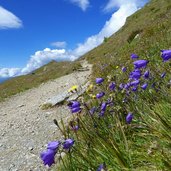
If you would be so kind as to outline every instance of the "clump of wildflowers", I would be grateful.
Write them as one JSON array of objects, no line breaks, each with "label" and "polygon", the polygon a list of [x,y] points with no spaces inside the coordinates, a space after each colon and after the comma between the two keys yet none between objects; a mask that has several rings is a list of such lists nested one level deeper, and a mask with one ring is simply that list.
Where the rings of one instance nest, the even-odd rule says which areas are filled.
[{"label": "clump of wildflowers", "polygon": [[53,165],[52,164],[56,163],[55,162],[55,156],[61,145],[63,146],[62,150],[70,150],[74,143],[74,140],[72,139],[67,139],[62,143],[59,141],[53,141],[48,143],[46,151],[44,151],[40,153],[40,157],[42,160],[44,164],[44,165],[49,167]]}]

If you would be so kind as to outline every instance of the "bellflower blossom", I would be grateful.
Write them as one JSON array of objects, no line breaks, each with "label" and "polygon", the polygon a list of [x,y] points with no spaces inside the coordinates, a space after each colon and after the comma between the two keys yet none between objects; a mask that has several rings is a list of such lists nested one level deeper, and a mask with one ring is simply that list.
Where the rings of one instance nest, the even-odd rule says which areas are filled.
[{"label": "bellflower blossom", "polygon": [[161,50],[161,54],[162,52],[161,57],[162,57],[164,62],[169,61],[167,60],[171,59],[171,50]]},{"label": "bellflower blossom", "polygon": [[114,82],[111,82],[109,85],[109,89],[112,90],[114,90],[116,86]]},{"label": "bellflower blossom", "polygon": [[53,142],[49,142],[47,146],[47,150],[48,149],[56,151],[61,143],[59,142],[61,141],[51,141]]},{"label": "bellflower blossom", "polygon": [[107,103],[102,103],[101,108],[102,111],[105,111],[107,106]]},{"label": "bellflower blossom", "polygon": [[145,83],[140,87],[144,90],[147,88],[148,84],[149,83]]},{"label": "bellflower blossom", "polygon": [[96,107],[92,107],[89,111],[92,116],[95,112],[96,110]]},{"label": "bellflower blossom", "polygon": [[131,59],[135,59],[139,58],[139,56],[135,54],[131,54]]},{"label": "bellflower blossom", "polygon": [[42,152],[40,155],[40,156],[43,161],[44,165],[48,165],[50,167],[54,162],[55,164],[55,156],[57,152],[57,148],[58,149],[60,144],[62,144],[58,141],[51,141],[53,142],[49,142],[47,146],[47,150]]},{"label": "bellflower blossom", "polygon": [[97,98],[99,99],[103,97],[105,94],[104,92],[101,92],[97,94],[96,97]]},{"label": "bellflower blossom", "polygon": [[166,74],[166,72],[164,72],[161,74],[161,78],[164,78]]},{"label": "bellflower blossom", "polygon": [[138,60],[133,63],[134,65],[135,70],[136,69],[145,68],[147,65],[149,61],[147,60]]},{"label": "bellflower blossom", "polygon": [[126,117],[126,121],[129,125],[130,124],[133,118],[133,114],[129,112],[127,116]]},{"label": "bellflower blossom", "polygon": [[124,88],[124,84],[122,82],[119,86],[120,89],[122,90]]},{"label": "bellflower blossom", "polygon": [[138,85],[140,82],[140,80],[136,80],[132,82],[129,84],[132,86],[138,86]]},{"label": "bellflower blossom", "polygon": [[96,78],[96,84],[100,84],[105,80],[103,78]]},{"label": "bellflower blossom", "polygon": [[106,166],[105,164],[100,164],[97,170],[98,171],[107,171]]},{"label": "bellflower blossom", "polygon": [[74,142],[74,140],[72,139],[68,139],[64,141],[63,145],[63,149],[69,150],[67,149],[69,149],[73,146]]},{"label": "bellflower blossom", "polygon": [[147,71],[149,70],[145,71],[143,76],[144,76],[145,79],[148,79],[149,77],[149,71]]},{"label": "bellflower blossom", "polygon": [[55,163],[55,154],[56,154],[53,150],[49,149],[47,149],[47,150],[41,153],[40,156],[43,161],[43,162],[45,166],[48,165],[49,167],[53,164]]},{"label": "bellflower blossom", "polygon": [[136,80],[140,78],[141,76],[141,71],[138,69],[137,69],[132,72],[130,74],[129,78]]},{"label": "bellflower blossom", "polygon": [[126,67],[122,67],[122,72],[126,72],[127,68]]}]

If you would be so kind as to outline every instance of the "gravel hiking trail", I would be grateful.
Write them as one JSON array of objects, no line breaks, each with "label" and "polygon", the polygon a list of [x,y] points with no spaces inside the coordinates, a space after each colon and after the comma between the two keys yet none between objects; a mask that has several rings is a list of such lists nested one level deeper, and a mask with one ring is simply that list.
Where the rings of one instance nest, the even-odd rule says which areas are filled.
[{"label": "gravel hiking trail", "polygon": [[57,128],[53,122],[53,118],[59,120],[62,118],[64,120],[71,115],[67,107],[63,105],[47,110],[42,110],[41,106],[46,100],[59,93],[68,90],[71,86],[76,85],[80,86],[85,84],[88,80],[90,76],[92,67],[87,61],[82,61],[82,67],[89,69],[82,71],[76,71],[73,73],[45,83],[37,87],[18,94],[8,99],[4,102],[0,103],[0,171],[44,171],[48,170],[42,163],[40,156],[41,151],[45,150],[47,142],[56,140],[60,139],[61,135]]}]

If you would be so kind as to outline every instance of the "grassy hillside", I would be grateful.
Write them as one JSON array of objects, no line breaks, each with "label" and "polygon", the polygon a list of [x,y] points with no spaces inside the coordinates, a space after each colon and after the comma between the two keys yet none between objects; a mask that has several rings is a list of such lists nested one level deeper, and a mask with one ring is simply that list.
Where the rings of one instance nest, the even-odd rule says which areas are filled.
[{"label": "grassy hillside", "polygon": [[101,76],[102,73],[100,69],[103,64],[109,64],[110,66],[106,68],[106,73],[105,74],[111,71],[111,66],[116,66],[116,65],[120,66],[129,64],[130,54],[135,53],[143,58],[151,60],[158,60],[160,56],[160,49],[166,49],[171,48],[171,0],[151,0],[144,8],[138,11],[131,16],[127,18],[126,24],[116,33],[112,35],[109,39],[100,46],[94,49],[82,57],[87,59],[90,62],[94,64],[94,72],[96,76]]},{"label": "grassy hillside", "polygon": [[[92,84],[83,97],[82,102],[70,102],[69,107],[73,116],[67,127],[55,121],[55,123],[62,133],[64,138],[56,147],[57,152],[56,161],[61,161],[61,166],[55,170],[67,171],[65,170],[76,171],[95,171],[144,171],[171,170],[171,117],[170,113],[171,109],[171,72],[170,68],[171,64],[171,59],[163,63],[161,56],[161,49],[171,49],[171,0],[152,0],[145,7],[128,18],[126,24],[116,33],[109,38],[100,46],[94,49],[82,57],[86,59],[94,65],[92,80]],[[43,152],[42,159],[47,164],[51,160],[53,164],[53,158],[56,152],[51,150]],[[140,59],[149,61],[144,67],[140,67],[138,71],[132,63]],[[135,80],[130,78],[133,71],[140,74],[139,78]],[[129,59],[132,53],[136,53],[139,57],[139,59]],[[96,84],[95,77],[100,77],[105,80],[100,83]],[[66,155],[63,160],[60,155],[63,151]],[[143,75],[149,70],[148,79]],[[122,67],[126,67],[127,71],[122,71]],[[113,89],[111,86],[113,82]]]},{"label": "grassy hillside", "polygon": [[1,101],[10,96],[29,89],[37,86],[48,81],[62,76],[71,73],[80,67],[81,67],[80,63],[78,62],[57,62],[53,61],[48,64],[38,69],[27,75],[19,76],[12,79],[8,80],[0,85],[0,101]]}]

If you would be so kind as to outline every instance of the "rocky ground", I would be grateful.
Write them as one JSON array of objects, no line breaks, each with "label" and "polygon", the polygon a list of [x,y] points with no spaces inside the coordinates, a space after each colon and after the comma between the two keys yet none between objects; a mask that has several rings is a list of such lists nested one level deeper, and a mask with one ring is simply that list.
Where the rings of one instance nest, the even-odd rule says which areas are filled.
[{"label": "rocky ground", "polygon": [[55,107],[54,109],[46,110],[41,110],[41,105],[50,98],[55,95],[68,90],[71,86],[76,85],[83,85],[87,82],[89,77],[91,73],[91,65],[87,64],[87,62],[83,61],[82,65],[89,68],[89,70],[83,71],[76,71],[76,72],[48,82],[37,87],[14,96],[8,99],[4,102],[0,104],[0,171],[43,171],[47,170],[43,165],[39,157],[41,151],[45,149],[48,142],[60,138],[60,133],[57,128],[53,122],[53,118],[54,119],[60,120],[61,118],[65,119],[71,115],[67,107],[63,106]]}]

